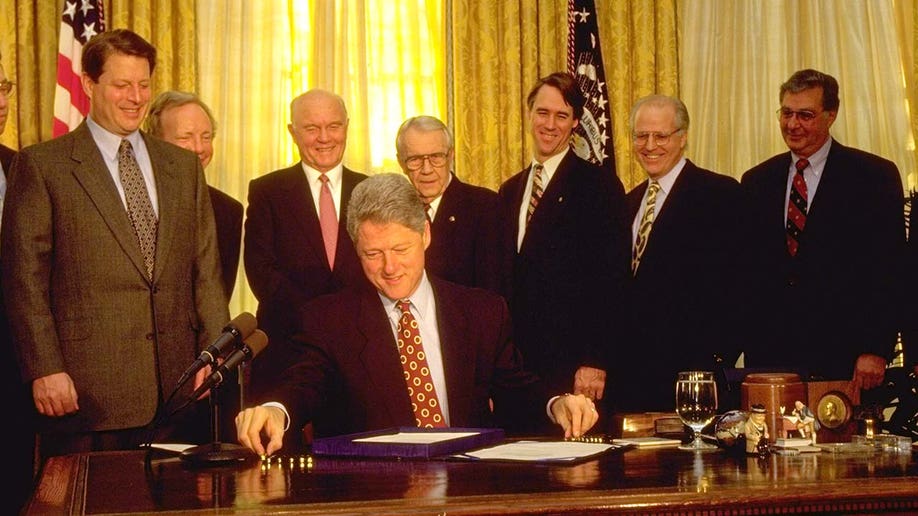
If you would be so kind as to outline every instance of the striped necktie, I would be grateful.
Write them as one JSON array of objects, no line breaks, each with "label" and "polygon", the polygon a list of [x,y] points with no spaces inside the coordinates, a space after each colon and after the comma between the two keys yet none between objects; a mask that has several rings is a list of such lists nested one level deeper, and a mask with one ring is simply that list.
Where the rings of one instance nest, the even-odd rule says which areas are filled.
[{"label": "striped necktie", "polygon": [[538,163],[533,166],[534,174],[530,200],[528,207],[526,220],[527,226],[531,219],[544,191],[543,165]]},{"label": "striped necktie", "polygon": [[788,252],[792,256],[796,256],[799,246],[799,241],[805,226],[807,216],[808,204],[808,192],[803,172],[809,164],[808,160],[804,159],[799,159],[795,165],[796,171],[792,183],[788,205],[788,211],[786,221],[786,229],[787,231],[786,240]]}]

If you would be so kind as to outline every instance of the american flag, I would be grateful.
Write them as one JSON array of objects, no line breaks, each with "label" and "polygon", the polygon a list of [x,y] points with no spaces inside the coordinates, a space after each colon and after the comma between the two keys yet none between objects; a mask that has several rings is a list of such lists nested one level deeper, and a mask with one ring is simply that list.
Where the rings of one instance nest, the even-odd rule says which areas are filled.
[{"label": "american flag", "polygon": [[594,0],[568,0],[568,20],[569,30],[567,59],[568,71],[575,76],[586,99],[586,104],[580,122],[573,135],[573,148],[578,155],[615,173],[615,164],[612,140],[612,125],[610,117],[609,99],[598,32],[596,12]]},{"label": "american flag", "polygon": [[57,83],[55,95],[53,133],[55,137],[65,134],[79,125],[88,112],[89,100],[84,94],[81,84],[81,57],[83,46],[95,35],[105,30],[102,0],[65,0],[61,22],[57,71]]}]

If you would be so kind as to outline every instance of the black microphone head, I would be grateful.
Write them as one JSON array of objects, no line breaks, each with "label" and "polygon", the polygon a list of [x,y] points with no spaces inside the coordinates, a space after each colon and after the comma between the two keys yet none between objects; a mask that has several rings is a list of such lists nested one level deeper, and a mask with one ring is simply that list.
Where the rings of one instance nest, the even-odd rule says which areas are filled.
[{"label": "black microphone head", "polygon": [[257,327],[257,321],[254,315],[247,312],[243,312],[230,321],[223,330],[225,332],[231,332],[243,340],[249,337]]},{"label": "black microphone head", "polygon": [[268,337],[261,329],[255,329],[248,338],[245,339],[244,343],[245,347],[249,349],[250,353],[247,353],[249,360],[258,355],[268,344]]}]

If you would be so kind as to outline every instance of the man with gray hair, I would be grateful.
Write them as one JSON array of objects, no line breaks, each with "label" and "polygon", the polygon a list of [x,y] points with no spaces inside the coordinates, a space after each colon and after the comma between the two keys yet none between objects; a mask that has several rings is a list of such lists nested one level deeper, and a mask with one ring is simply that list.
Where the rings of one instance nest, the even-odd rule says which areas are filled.
[{"label": "man with gray hair", "polygon": [[[207,167],[213,156],[213,140],[216,135],[216,122],[210,109],[196,94],[179,91],[167,91],[158,95],[151,104],[145,124],[146,130],[153,135],[178,146],[195,152],[201,162],[203,169]],[[243,207],[239,201],[212,186],[208,186],[212,206],[217,227],[217,241],[219,249],[223,284],[226,292],[227,302],[232,296],[237,276],[240,254],[242,229]]]},{"label": "man with gray hair", "polygon": [[365,276],[376,289],[350,289],[314,300],[300,312],[300,332],[293,338],[301,359],[283,373],[279,387],[272,394],[270,403],[242,411],[236,421],[239,442],[260,454],[272,454],[281,448],[287,428],[299,429],[312,420],[335,417],[323,425],[340,434],[403,426],[430,427],[502,427],[511,432],[531,418],[546,419],[546,400],[549,417],[563,428],[566,437],[583,435],[598,419],[593,402],[581,394],[549,397],[538,378],[522,369],[522,358],[511,341],[509,313],[505,301],[497,294],[440,280],[425,273],[425,251],[430,241],[430,229],[417,191],[404,177],[394,174],[379,174],[355,187],[348,212],[348,230],[354,242]]},{"label": "man with gray hair", "polygon": [[800,373],[805,380],[852,380],[855,388],[870,389],[881,385],[896,342],[900,261],[905,247],[904,200],[902,180],[896,165],[883,157],[842,145],[829,134],[839,110],[839,84],[833,76],[808,68],[794,73],[779,89],[780,108],[775,112],[788,151],[774,156],[745,172],[741,181],[751,218],[747,230],[752,252],[748,270],[756,272],[749,302],[755,302],[753,319],[749,324],[750,348],[746,355],[745,366]]},{"label": "man with gray hair", "polygon": [[726,356],[732,365],[736,358],[736,319],[733,308],[736,304],[738,274],[742,263],[735,260],[738,246],[739,184],[735,179],[700,168],[683,156],[688,142],[689,114],[682,100],[664,95],[652,95],[639,99],[633,106],[630,118],[634,156],[649,177],[625,196],[629,219],[632,223],[632,272],[629,284],[629,344],[618,349],[611,381],[616,410],[631,412],[674,410],[673,385],[678,372],[687,369],[711,370],[715,368],[715,355]]},{"label": "man with gray hair", "polygon": [[417,116],[406,119],[399,129],[396,140],[398,161],[403,171],[418,191],[431,224],[431,242],[426,254],[426,270],[435,276],[464,285],[484,288],[496,292],[501,292],[501,218],[500,198],[495,191],[461,182],[453,171],[454,147],[452,135],[444,123],[433,116]]}]

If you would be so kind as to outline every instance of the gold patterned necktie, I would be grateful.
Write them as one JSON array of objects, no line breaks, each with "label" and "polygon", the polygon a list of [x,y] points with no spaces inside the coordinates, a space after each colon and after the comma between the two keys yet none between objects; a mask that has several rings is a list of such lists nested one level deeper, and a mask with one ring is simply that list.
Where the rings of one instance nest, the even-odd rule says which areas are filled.
[{"label": "gold patterned necktie", "polygon": [[793,178],[788,205],[788,211],[786,219],[786,227],[787,233],[786,238],[787,248],[790,255],[795,256],[798,250],[800,237],[804,229],[806,221],[808,208],[808,194],[807,187],[804,176],[804,171],[809,164],[808,160],[802,158],[796,162],[795,167],[796,171]]},{"label": "gold patterned necktie", "polygon": [[655,181],[651,181],[648,187],[645,209],[640,222],[637,236],[633,250],[632,259],[632,273],[636,274],[644,250],[646,246],[655,216],[655,209],[656,197],[660,189],[659,183]]},{"label": "gold patterned necktie", "polygon": [[544,185],[543,170],[544,168],[542,164],[537,163],[533,167],[534,173],[530,200],[528,205],[526,221],[527,225],[531,219],[538,204],[544,192]]},{"label": "gold patterned necktie", "polygon": [[401,313],[397,330],[397,344],[406,383],[418,427],[423,428],[445,427],[446,425],[436,392],[421,339],[417,320],[410,311],[410,300],[404,299],[397,302],[396,306]]},{"label": "gold patterned necktie", "polygon": [[128,213],[132,226],[137,237],[144,260],[148,278],[152,279],[154,266],[158,222],[145,182],[143,178],[131,144],[127,139],[122,139],[117,155],[119,176],[124,190]]},{"label": "gold patterned necktie", "polygon": [[329,180],[326,174],[322,173],[320,176],[321,183],[319,205],[320,208],[319,213],[320,225],[327,257],[330,269],[334,269],[334,264],[336,251],[338,232],[338,223],[333,200],[329,185]]}]

